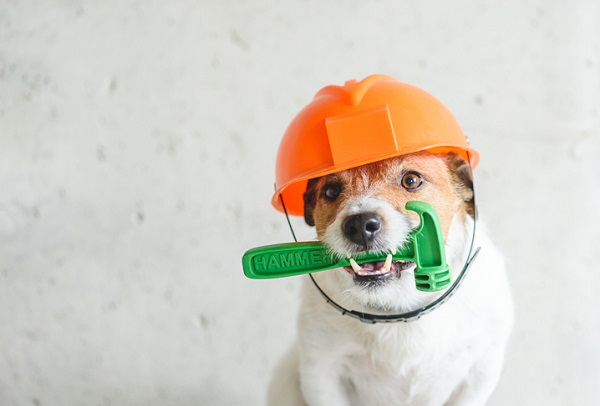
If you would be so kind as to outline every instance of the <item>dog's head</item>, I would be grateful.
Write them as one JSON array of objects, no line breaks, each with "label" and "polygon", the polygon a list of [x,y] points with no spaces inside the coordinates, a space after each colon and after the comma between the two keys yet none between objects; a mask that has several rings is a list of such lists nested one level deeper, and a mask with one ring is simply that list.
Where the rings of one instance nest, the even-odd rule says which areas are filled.
[{"label": "dog's head", "polygon": [[[405,210],[406,201],[418,200],[430,203],[438,213],[445,240],[453,223],[462,222],[474,213],[472,181],[470,166],[456,154],[436,155],[426,152],[420,152],[377,162],[309,180],[304,197],[304,214],[306,223],[316,227],[318,238],[335,254],[342,257],[350,257],[364,251],[391,252],[405,242],[409,232],[419,224],[418,214]],[[337,296],[369,308],[385,310],[402,310],[421,304],[426,295],[415,290],[414,275],[414,264],[406,261],[395,261],[390,264],[382,262],[362,264],[322,273],[328,289],[336,289]]]}]

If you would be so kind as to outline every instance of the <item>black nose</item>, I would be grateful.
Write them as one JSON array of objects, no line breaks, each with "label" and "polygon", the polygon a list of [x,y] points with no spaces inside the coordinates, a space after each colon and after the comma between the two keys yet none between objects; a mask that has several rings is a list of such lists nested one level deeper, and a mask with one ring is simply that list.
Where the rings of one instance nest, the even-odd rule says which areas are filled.
[{"label": "black nose", "polygon": [[351,241],[367,249],[371,246],[371,244],[377,235],[381,230],[383,222],[382,218],[377,213],[362,213],[360,214],[354,215],[347,217],[343,223],[342,228],[344,235]]}]

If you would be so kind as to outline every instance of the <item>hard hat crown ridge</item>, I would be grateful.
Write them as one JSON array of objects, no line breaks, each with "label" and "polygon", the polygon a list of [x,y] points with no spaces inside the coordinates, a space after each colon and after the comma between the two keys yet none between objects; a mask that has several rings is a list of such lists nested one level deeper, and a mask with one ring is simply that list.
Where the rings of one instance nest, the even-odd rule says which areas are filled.
[{"label": "hard hat crown ridge", "polygon": [[361,81],[354,79],[346,81],[344,86],[333,85],[327,86],[319,91],[315,96],[315,98],[326,95],[337,96],[341,98],[347,98],[347,103],[353,106],[357,106],[362,100],[368,90],[377,82],[385,80],[396,80],[393,78],[386,75],[377,74],[369,76]]},{"label": "hard hat crown ridge", "polygon": [[478,164],[479,153],[471,147],[459,124],[449,110],[438,100],[428,93],[414,86],[400,82],[388,75],[371,75],[360,81],[354,80],[347,81],[343,86],[334,85],[326,86],[317,93],[312,101],[300,111],[287,128],[278,151],[276,169],[276,190],[271,203],[282,212],[281,195],[289,214],[303,215],[303,194],[309,179],[393,157],[426,150],[436,154],[455,152],[470,162],[473,168]]}]

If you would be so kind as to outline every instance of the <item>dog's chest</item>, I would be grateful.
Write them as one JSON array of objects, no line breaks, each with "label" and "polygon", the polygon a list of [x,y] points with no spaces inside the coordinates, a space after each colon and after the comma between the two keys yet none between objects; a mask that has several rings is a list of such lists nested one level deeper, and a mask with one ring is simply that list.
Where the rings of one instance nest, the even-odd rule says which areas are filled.
[{"label": "dog's chest", "polygon": [[437,405],[444,404],[462,379],[467,371],[467,364],[446,358],[434,363],[429,361],[394,364],[388,361],[375,361],[367,356],[350,357],[342,373],[341,380],[353,405]]},{"label": "dog's chest", "polygon": [[456,342],[439,340],[440,336],[430,335],[423,335],[421,329],[410,329],[401,333],[385,332],[361,344],[354,353],[350,353],[344,358],[341,378],[353,405],[387,405],[391,404],[422,405],[439,405],[444,403],[458,384],[465,376],[472,361],[472,353]]}]

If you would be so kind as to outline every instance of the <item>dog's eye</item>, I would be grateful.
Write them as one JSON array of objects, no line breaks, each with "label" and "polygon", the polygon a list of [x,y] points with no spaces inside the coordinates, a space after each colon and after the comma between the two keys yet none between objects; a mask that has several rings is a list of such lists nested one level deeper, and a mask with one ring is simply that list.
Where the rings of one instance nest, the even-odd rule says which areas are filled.
[{"label": "dog's eye", "polygon": [[418,189],[422,186],[423,182],[421,175],[415,172],[407,172],[402,176],[401,183],[402,187],[409,191],[414,191]]},{"label": "dog's eye", "polygon": [[323,196],[325,196],[328,200],[332,201],[336,199],[339,196],[341,192],[341,186],[338,184],[326,184],[323,188]]}]

